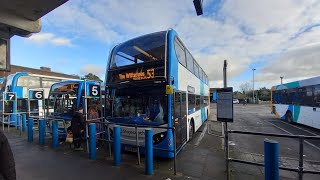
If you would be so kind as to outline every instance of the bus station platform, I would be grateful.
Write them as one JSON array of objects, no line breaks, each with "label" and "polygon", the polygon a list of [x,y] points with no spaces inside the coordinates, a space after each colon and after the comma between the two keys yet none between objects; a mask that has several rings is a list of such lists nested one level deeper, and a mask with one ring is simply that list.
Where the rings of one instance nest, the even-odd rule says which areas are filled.
[{"label": "bus station platform", "polygon": [[143,178],[148,179],[226,179],[224,153],[221,147],[221,139],[207,134],[207,122],[195,135],[193,139],[185,146],[177,156],[177,175],[174,175],[173,166],[173,159],[164,159],[154,158],[154,172],[152,176],[145,175],[144,157],[142,156],[140,165],[137,164],[138,161],[135,153],[122,152],[121,163],[119,167],[113,166],[113,159],[109,157],[108,151],[102,148],[97,150],[97,160],[89,160],[89,154],[85,151],[74,151],[70,146],[65,143],[61,143],[59,148],[55,150],[51,146],[51,140],[48,136],[44,145],[38,145],[38,136],[34,132],[34,142],[28,142],[26,133],[20,136],[19,131],[12,128],[10,131],[5,133],[9,141],[14,155],[18,180],[28,180],[75,179],[79,180],[92,179],[139,179]]}]

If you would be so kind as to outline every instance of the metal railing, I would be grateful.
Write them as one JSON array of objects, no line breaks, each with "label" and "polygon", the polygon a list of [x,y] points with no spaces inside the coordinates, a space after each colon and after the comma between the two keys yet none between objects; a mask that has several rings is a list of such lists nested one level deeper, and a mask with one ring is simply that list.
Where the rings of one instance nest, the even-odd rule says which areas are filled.
[{"label": "metal railing", "polygon": [[[315,139],[320,140],[320,136],[314,136],[294,135],[280,134],[268,133],[264,133],[245,131],[240,131],[230,130],[226,132],[229,134],[240,134],[251,135],[260,136],[277,137],[286,138],[299,139],[299,166],[296,168],[291,168],[280,166],[279,165],[279,169],[289,171],[297,172],[299,176],[299,180],[303,180],[303,175],[304,173],[315,174],[320,174],[320,171],[305,170],[304,167],[304,158],[303,154],[304,148],[304,141],[307,139]],[[242,160],[229,157],[229,152],[227,147],[226,157],[227,165],[228,167],[230,162],[234,162],[252,165],[255,165],[264,167],[264,164],[255,162]],[[229,178],[229,171],[227,171],[228,175]]]},{"label": "metal railing", "polygon": [[[160,148],[153,147],[154,150],[164,151],[166,152],[170,152],[174,154],[174,160],[173,165],[174,175],[178,174],[177,173],[177,168],[176,157],[177,153],[176,144],[176,136],[175,127],[167,127],[155,126],[145,125],[129,124],[121,123],[105,122],[101,122],[99,121],[105,118],[100,118],[96,119],[86,120],[86,127],[87,127],[89,123],[95,123],[103,125],[106,129],[105,131],[101,131],[96,134],[101,134],[106,133],[108,139],[104,139],[98,138],[98,140],[103,141],[108,143],[109,151],[109,156],[112,157],[111,148],[111,143],[113,143],[113,140],[111,140],[110,135],[109,126],[112,125],[117,125],[121,127],[134,128],[135,130],[135,145],[130,144],[130,146],[137,148],[137,154],[138,164],[139,166],[141,162],[140,153],[140,148],[145,146],[143,146],[139,145],[139,137],[138,130],[141,129],[149,128],[160,129],[172,130],[173,136],[173,142],[174,140],[173,146],[174,146],[173,150]],[[88,142],[87,144],[87,149],[89,149],[89,147]],[[87,143],[88,141],[89,137],[87,136]]]},{"label": "metal railing", "polygon": [[[5,129],[5,125],[7,125],[7,130],[9,133],[10,127],[14,127],[18,130],[20,130],[20,136],[22,133],[22,127],[23,123],[22,118],[23,118],[22,116],[23,114],[27,115],[29,113],[25,112],[9,113],[0,112],[0,116],[1,118],[0,123],[2,124],[2,128],[3,132]],[[14,116],[15,116],[15,120],[14,124],[12,124],[11,117]]]},{"label": "metal railing", "polygon": [[[138,165],[141,165],[140,149],[145,147],[142,145],[140,145],[139,136],[139,130],[149,128],[160,129],[171,130],[173,135],[173,149],[168,149],[153,147],[154,150],[163,151],[173,153],[173,165],[174,175],[178,174],[177,173],[177,165],[176,160],[177,162],[176,154],[177,156],[176,141],[176,134],[175,127],[166,127],[145,125],[129,124],[122,123],[104,122],[104,117],[96,119],[93,119],[85,121],[86,128],[86,132],[87,150],[89,149],[88,138],[89,140],[88,127],[89,123],[93,123],[100,124],[100,130],[95,134],[98,135],[106,134],[105,138],[97,138],[97,140],[102,141],[108,143],[109,156],[112,157],[111,145],[113,141],[110,134],[110,126],[114,126],[117,125],[123,128],[134,128],[135,132],[135,144],[128,144],[131,146],[137,148],[137,153]],[[26,124],[28,121],[28,119],[32,119],[34,123],[40,120],[44,120],[49,123],[49,128],[46,123],[45,127],[45,133],[52,133],[51,126],[52,126],[50,122],[55,121],[62,122],[64,126],[65,131],[67,134],[67,130],[66,126],[65,121],[62,117],[58,116],[47,117],[43,116],[30,116],[26,118]],[[22,127],[22,118],[21,114],[28,114],[28,111],[23,113],[5,113],[0,115],[7,115],[8,121],[4,123],[4,118],[2,123],[3,129],[5,124],[8,124],[8,132],[10,128],[10,115],[19,115],[16,121],[20,120],[19,121],[20,131],[20,136],[22,131],[21,125]],[[39,130],[35,127],[32,127],[33,130]]]},{"label": "metal railing", "polygon": [[[43,116],[31,116],[28,118],[33,118],[35,122],[39,121],[41,119],[45,120],[45,121],[49,123],[47,124],[46,125],[46,133],[50,133],[48,134],[52,133],[52,131],[51,126],[52,126],[51,122],[55,120],[59,122],[62,122],[63,123],[63,127],[66,133],[67,133],[67,129],[65,121],[62,117],[58,116],[53,116],[49,117]],[[47,126],[48,125],[50,126]]]}]

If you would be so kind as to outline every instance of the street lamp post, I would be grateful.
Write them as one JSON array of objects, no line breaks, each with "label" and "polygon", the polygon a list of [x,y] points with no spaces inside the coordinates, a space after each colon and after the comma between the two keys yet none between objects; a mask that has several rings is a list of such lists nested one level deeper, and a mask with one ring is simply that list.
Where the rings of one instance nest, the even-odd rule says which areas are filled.
[{"label": "street lamp post", "polygon": [[255,94],[254,85],[254,71],[257,69],[254,68],[252,69],[253,73],[253,103],[255,103],[255,97],[254,92]]},{"label": "street lamp post", "polygon": [[280,76],[281,82],[281,86],[283,83],[283,76]]}]

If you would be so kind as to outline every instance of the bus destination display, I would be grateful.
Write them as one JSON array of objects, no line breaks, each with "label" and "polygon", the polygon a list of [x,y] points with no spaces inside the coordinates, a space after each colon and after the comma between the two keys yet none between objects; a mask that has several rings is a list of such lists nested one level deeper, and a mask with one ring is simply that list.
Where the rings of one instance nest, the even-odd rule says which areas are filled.
[{"label": "bus destination display", "polygon": [[154,74],[154,68],[150,68],[149,70],[148,68],[146,72],[142,71],[138,72],[133,72],[119,73],[119,79],[122,80],[138,80],[151,79],[155,77]]}]

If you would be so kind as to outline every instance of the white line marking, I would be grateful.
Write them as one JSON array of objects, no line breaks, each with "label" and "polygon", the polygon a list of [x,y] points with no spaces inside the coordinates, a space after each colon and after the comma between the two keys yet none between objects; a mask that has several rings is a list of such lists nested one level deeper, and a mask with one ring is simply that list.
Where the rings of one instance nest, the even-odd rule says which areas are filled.
[{"label": "white line marking", "polygon": [[278,121],[284,124],[289,125],[296,128],[304,131],[311,134],[316,136],[320,136],[320,135],[314,133],[310,131],[304,129],[300,127],[295,126],[289,123],[281,121]]},{"label": "white line marking", "polygon": [[207,123],[205,123],[205,126],[197,140],[195,144],[197,147],[199,145],[205,134],[207,130]]},{"label": "white line marking", "polygon": [[[270,124],[283,131],[287,133],[288,134],[293,135],[295,135],[286,130],[270,122],[263,120],[266,122]],[[317,146],[313,144],[306,140],[304,140],[305,143],[315,148],[320,151],[320,147]]]}]

